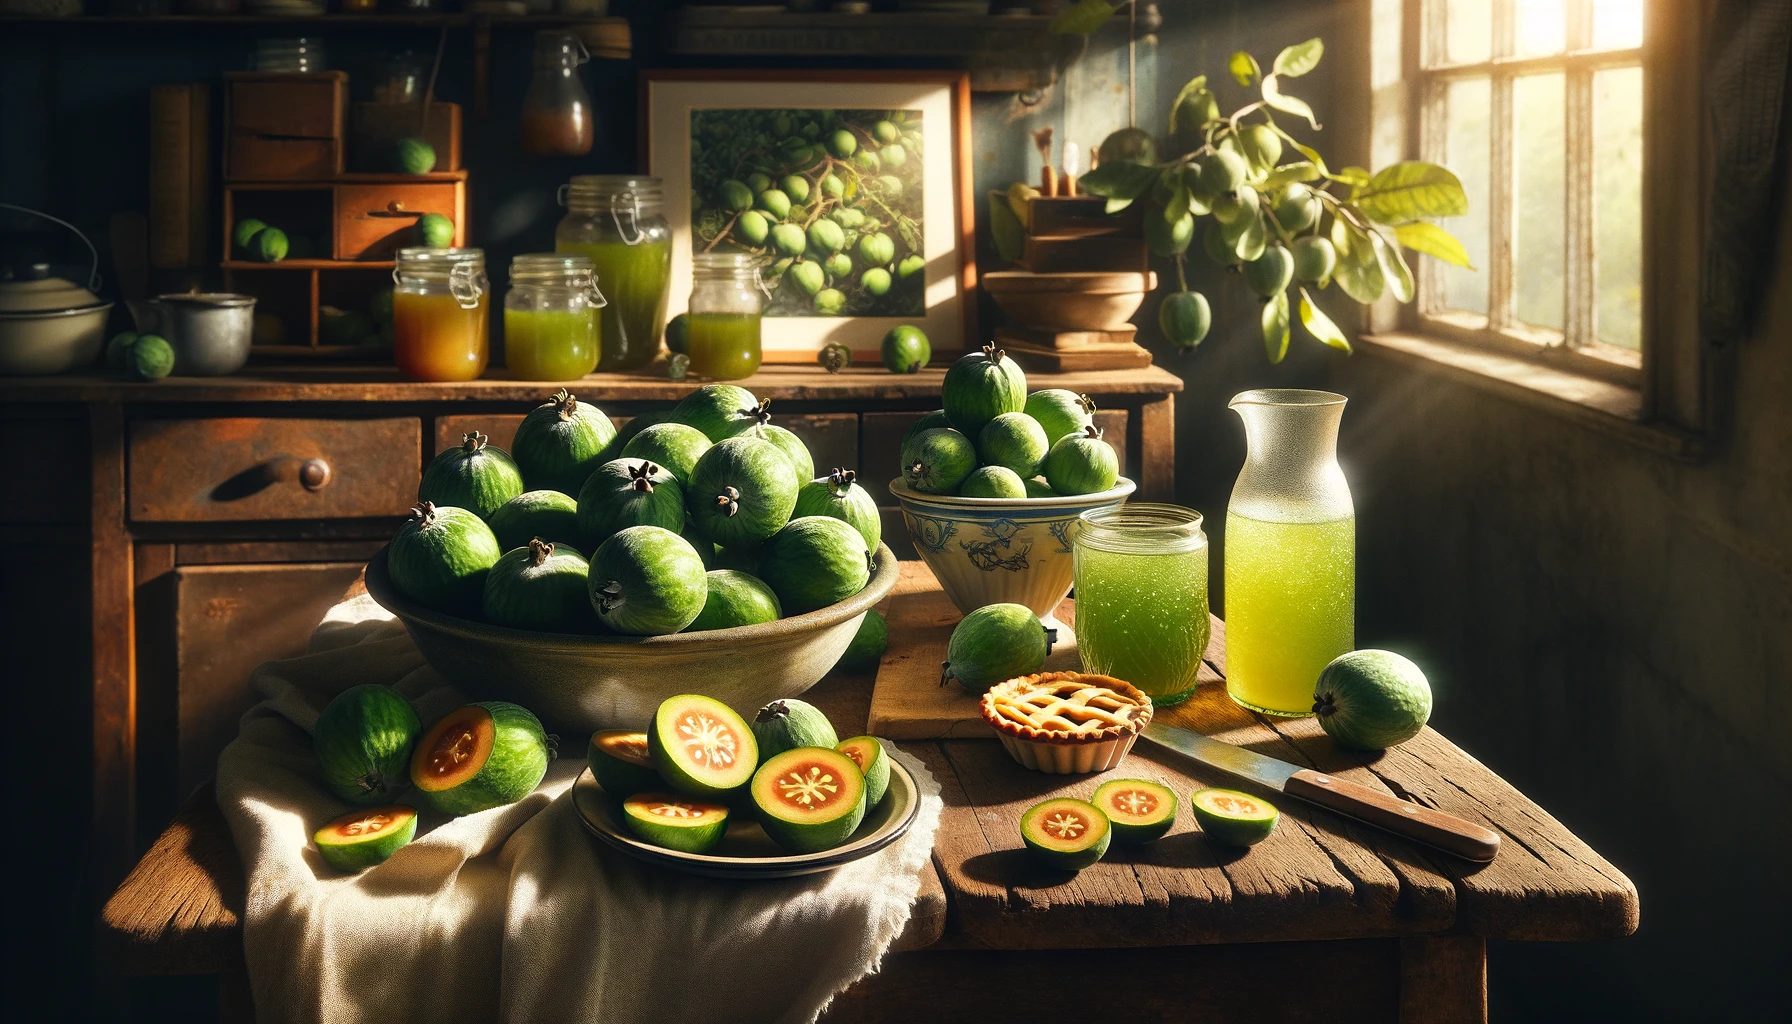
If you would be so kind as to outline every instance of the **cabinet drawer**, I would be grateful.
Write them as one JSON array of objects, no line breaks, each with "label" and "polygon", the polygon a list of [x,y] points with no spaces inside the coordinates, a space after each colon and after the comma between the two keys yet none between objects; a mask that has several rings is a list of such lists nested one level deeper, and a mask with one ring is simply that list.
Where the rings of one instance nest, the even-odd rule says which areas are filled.
[{"label": "cabinet drawer", "polygon": [[457,182],[436,183],[389,183],[338,185],[335,190],[337,227],[335,234],[335,256],[339,259],[391,259],[399,247],[422,244],[414,240],[417,221],[423,214],[436,213],[447,217],[455,223],[455,245],[463,245],[465,238],[459,199],[460,187]]},{"label": "cabinet drawer", "polygon": [[261,418],[217,418],[194,420],[134,420],[130,426],[129,492],[131,516],[135,521],[172,522],[349,518],[403,515],[415,502],[420,477],[421,425],[417,419],[336,420]]}]

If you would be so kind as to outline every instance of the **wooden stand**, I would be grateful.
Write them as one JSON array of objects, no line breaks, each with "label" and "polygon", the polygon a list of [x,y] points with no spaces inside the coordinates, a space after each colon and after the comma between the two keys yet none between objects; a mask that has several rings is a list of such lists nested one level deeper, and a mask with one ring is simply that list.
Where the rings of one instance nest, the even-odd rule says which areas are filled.
[{"label": "wooden stand", "polygon": [[1061,372],[1143,368],[1152,365],[1152,353],[1135,343],[1136,327],[1129,325],[1125,331],[1081,331],[1047,332],[1015,327],[998,328],[995,333],[996,343],[1020,362],[1024,369],[1045,372]]}]

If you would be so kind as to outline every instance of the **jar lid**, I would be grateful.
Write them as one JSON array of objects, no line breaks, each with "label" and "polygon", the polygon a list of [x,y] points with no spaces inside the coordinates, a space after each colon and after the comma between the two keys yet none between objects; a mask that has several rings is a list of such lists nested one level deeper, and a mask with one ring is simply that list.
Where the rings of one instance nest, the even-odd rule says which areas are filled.
[{"label": "jar lid", "polygon": [[569,197],[598,199],[615,197],[632,194],[638,201],[657,202],[663,197],[664,185],[663,180],[657,177],[622,175],[574,175],[569,180],[567,191]]},{"label": "jar lid", "polygon": [[484,264],[484,251],[479,248],[444,248],[408,247],[399,249],[396,255],[396,262],[419,268],[439,267],[446,270],[457,264],[472,263]]},{"label": "jar lid", "polygon": [[49,276],[49,264],[33,264],[11,280],[0,280],[0,312],[30,312],[63,311],[97,306],[105,304],[96,294],[87,288],[65,279]]},{"label": "jar lid", "polygon": [[752,271],[761,265],[761,258],[755,254],[743,252],[709,252],[692,255],[693,271],[716,273]]},{"label": "jar lid", "polygon": [[510,266],[511,279],[526,278],[550,279],[555,278],[586,279],[595,275],[595,264],[588,255],[567,253],[529,253],[514,256]]}]

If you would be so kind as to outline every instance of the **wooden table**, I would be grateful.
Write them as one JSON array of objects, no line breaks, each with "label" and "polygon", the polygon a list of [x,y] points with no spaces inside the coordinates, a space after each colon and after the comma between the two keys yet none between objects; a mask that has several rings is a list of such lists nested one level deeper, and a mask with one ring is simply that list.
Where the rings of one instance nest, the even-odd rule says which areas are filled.
[{"label": "wooden table", "polygon": [[[1114,848],[1103,861],[1075,876],[1039,868],[1022,855],[1017,820],[1026,806],[1057,793],[1088,796],[1098,778],[1049,776],[1020,769],[993,739],[959,739],[901,744],[926,763],[941,785],[946,806],[916,913],[882,970],[841,995],[824,1018],[831,1021],[1018,1020],[1049,1014],[1092,1020],[1400,1021],[1445,1024],[1486,1020],[1486,940],[1589,941],[1629,936],[1638,922],[1637,892],[1627,878],[1535,804],[1433,730],[1379,756],[1339,752],[1311,720],[1272,721],[1244,712],[1224,696],[1224,630],[1216,620],[1200,692],[1188,704],[1159,712],[1163,719],[1469,818],[1502,833],[1503,850],[1488,866],[1456,861],[1315,808],[1278,797],[1282,821],[1270,839],[1246,852],[1209,845],[1184,811],[1171,835],[1137,852]],[[104,932],[127,973],[220,973],[227,1010],[247,1008],[241,949],[242,870],[208,789],[189,804],[121,886],[104,910]],[[1162,777],[1182,793],[1208,785],[1246,786],[1141,741],[1119,773]],[[871,678],[837,674],[808,695],[838,723],[866,721]],[[905,561],[897,595],[938,587],[922,563]]]}]

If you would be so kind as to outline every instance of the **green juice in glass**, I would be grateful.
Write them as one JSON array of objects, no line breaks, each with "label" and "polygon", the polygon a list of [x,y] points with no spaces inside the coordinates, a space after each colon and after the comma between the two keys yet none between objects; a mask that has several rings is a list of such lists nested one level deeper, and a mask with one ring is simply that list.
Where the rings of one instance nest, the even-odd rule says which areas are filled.
[{"label": "green juice in glass", "polygon": [[1225,540],[1225,587],[1227,683],[1232,699],[1251,709],[1279,716],[1311,715],[1314,687],[1322,670],[1335,658],[1354,649],[1354,517],[1326,522],[1268,522],[1229,512]]},{"label": "green juice in glass", "polygon": [[577,310],[504,310],[505,363],[516,379],[536,381],[571,381],[593,371],[600,358],[600,331],[597,308]]},{"label": "green juice in glass", "polygon": [[1177,506],[1133,503],[1083,514],[1074,543],[1075,635],[1084,670],[1129,681],[1162,707],[1179,703],[1193,694],[1210,633],[1208,594],[1208,547],[1198,513]]},{"label": "green juice in glass", "polygon": [[688,341],[689,371],[692,375],[719,380],[735,380],[750,376],[759,368],[761,361],[761,313],[693,313],[688,315]]},{"label": "green juice in glass", "polygon": [[647,238],[632,246],[619,241],[594,243],[557,241],[555,251],[584,254],[593,261],[599,288],[608,301],[600,312],[600,336],[603,342],[597,369],[605,371],[641,369],[654,361],[660,350],[668,306],[672,249],[669,237]]}]

